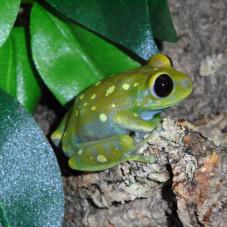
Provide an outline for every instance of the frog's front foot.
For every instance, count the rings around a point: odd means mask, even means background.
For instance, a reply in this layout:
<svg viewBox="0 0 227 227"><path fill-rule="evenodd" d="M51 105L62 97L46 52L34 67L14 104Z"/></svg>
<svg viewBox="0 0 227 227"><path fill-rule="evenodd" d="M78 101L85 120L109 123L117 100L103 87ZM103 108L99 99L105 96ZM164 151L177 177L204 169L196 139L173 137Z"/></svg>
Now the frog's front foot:
<svg viewBox="0 0 227 227"><path fill-rule="evenodd" d="M154 138L155 134L161 131L162 129L162 124L159 122L158 122L156 127L152 132L148 134L148 136L136 144L135 145L132 150L129 154L130 154L127 159L128 162L130 160L137 161L151 163L155 163L156 161L156 160L155 156L151 155L147 156L141 155L143 154L138 154L138 149L139 151L141 147L145 146ZM128 155L127 153L126 156Z"/></svg>

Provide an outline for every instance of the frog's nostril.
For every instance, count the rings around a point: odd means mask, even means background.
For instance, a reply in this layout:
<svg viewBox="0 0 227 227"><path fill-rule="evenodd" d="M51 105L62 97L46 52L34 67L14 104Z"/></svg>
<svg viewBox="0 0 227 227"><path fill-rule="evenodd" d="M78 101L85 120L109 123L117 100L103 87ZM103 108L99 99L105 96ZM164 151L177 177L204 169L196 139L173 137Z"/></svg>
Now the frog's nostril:
<svg viewBox="0 0 227 227"><path fill-rule="evenodd" d="M191 91L192 87L192 83L191 79L185 79L187 80L182 80L181 82L181 86L185 89L190 89Z"/></svg>

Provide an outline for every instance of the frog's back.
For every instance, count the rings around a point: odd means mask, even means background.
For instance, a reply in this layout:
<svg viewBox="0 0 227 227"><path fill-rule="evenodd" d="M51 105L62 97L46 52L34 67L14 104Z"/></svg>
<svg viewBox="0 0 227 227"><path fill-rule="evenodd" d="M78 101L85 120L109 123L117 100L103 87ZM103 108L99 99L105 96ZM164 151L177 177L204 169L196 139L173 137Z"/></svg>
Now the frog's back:
<svg viewBox="0 0 227 227"><path fill-rule="evenodd" d="M126 133L126 131L115 124L113 120L113 116L118 112L122 110L128 110L135 100L136 91L139 84L146 83L146 77L147 77L145 72L141 74L141 68L140 71L136 70L125 73L119 74L115 76L109 77L102 81L90 87L80 94L76 99L74 103L73 112L72 110L68 126L72 127L73 124L74 129L70 129L77 138L78 142L90 141L104 138L108 137L114 134L119 134Z"/></svg>

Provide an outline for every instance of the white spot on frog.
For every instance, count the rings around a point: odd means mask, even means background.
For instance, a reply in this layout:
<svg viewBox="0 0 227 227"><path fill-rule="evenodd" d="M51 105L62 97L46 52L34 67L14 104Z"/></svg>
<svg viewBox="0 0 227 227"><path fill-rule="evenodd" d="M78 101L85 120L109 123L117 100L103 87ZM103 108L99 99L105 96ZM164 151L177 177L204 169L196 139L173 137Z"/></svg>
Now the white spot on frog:
<svg viewBox="0 0 227 227"><path fill-rule="evenodd" d="M122 85L122 87L124 90L128 90L130 87L130 85L126 83Z"/></svg>
<svg viewBox="0 0 227 227"><path fill-rule="evenodd" d="M78 152L79 155L82 155L83 151L81 148Z"/></svg>
<svg viewBox="0 0 227 227"><path fill-rule="evenodd" d="M94 85L97 86L102 83L101 82L101 81L98 82Z"/></svg>
<svg viewBox="0 0 227 227"><path fill-rule="evenodd" d="M107 162L107 158L106 157L102 155L98 155L97 157L97 161L101 163Z"/></svg>
<svg viewBox="0 0 227 227"><path fill-rule="evenodd" d="M99 117L102 122L105 122L107 120L107 116L103 113L102 114L101 113Z"/></svg>
<svg viewBox="0 0 227 227"><path fill-rule="evenodd" d="M112 93L115 89L115 88L114 84L113 86L109 87L107 90L105 95L107 96Z"/></svg>
<svg viewBox="0 0 227 227"><path fill-rule="evenodd" d="M90 97L92 100L96 98L96 94L94 94Z"/></svg>

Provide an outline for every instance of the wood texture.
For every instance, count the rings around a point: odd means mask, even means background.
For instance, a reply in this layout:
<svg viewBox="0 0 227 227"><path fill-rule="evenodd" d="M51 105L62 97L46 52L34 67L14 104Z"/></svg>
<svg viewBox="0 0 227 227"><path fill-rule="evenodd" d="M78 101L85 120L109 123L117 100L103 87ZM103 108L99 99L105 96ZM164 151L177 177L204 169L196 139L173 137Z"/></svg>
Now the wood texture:
<svg viewBox="0 0 227 227"><path fill-rule="evenodd" d="M175 121L167 117L163 123L163 130L156 133L154 137L149 141L149 145L145 147L141 150L145 155L154 154L158 156L158 163L154 165L138 163L138 162L125 163L109 170L96 173L86 173L72 176L65 178L65 183L71 186L70 190L66 191L66 204L74 203L74 210L67 212L66 217L69 224L64 226L88 226L92 227L99 226L117 226L119 227L130 226L214 226L227 225L223 218L226 212L224 208L227 204L227 180L226 176L227 166L224 161L227 160L226 154L223 147L218 147L206 138L193 126L185 121Z"/></svg>

